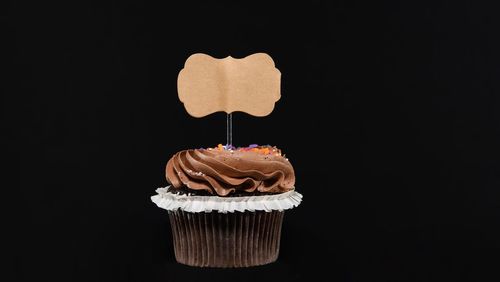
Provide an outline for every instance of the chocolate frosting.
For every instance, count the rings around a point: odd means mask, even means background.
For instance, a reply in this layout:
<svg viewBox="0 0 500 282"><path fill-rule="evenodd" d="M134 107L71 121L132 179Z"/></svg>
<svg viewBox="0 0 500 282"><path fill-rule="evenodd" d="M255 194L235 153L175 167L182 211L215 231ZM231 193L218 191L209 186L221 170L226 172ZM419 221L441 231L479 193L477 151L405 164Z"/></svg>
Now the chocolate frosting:
<svg viewBox="0 0 500 282"><path fill-rule="evenodd" d="M191 149L181 151L175 154L168 162L166 168L166 178L173 188L178 189L185 187L192 190L199 190L220 196L227 196L234 192L253 193L257 192L268 193L282 193L294 189L295 180L295 176L293 168L288 159L278 154L265 154L249 151L240 151L209 149Z"/></svg>

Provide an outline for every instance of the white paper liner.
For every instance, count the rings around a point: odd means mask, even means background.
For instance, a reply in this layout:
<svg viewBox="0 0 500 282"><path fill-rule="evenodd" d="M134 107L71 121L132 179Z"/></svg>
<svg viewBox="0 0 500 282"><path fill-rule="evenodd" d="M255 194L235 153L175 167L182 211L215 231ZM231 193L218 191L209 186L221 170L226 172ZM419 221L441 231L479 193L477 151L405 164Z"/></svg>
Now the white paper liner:
<svg viewBox="0 0 500 282"><path fill-rule="evenodd" d="M302 200L302 195L294 190L279 194L270 195L254 196L229 197L207 196L185 195L175 194L168 191L169 186L156 189L157 195L152 196L151 199L158 207L171 211L179 209L188 212L207 212L218 211L219 213L253 211L264 211L268 212L276 210L281 211L293 208L299 205Z"/></svg>

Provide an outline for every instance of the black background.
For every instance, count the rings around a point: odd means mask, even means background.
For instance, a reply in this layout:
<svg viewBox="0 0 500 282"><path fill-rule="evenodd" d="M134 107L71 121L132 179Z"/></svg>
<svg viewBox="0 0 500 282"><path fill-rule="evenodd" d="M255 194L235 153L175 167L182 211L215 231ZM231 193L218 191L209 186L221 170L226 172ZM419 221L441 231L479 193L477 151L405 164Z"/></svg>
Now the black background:
<svg viewBox="0 0 500 282"><path fill-rule="evenodd" d="M29 4L18 1L5 5L2 65L7 71L2 78L2 158L10 166L1 184L10 209L6 214L11 281L254 281L279 280L301 281L323 275L330 281L482 281L498 279L500 240L500 163L496 150L500 140L500 50L498 9L478 3L453 1L410 4L350 1L272 4L266 2L232 3L144 1L35 3ZM304 194L303 205L286 213L279 261L267 266L239 270L201 269L179 265L174 262L169 223L165 211L157 208L149 199L155 188L166 185L164 167L169 157L178 150L225 143L225 114L219 113L198 120L187 115L175 92L177 75L188 55L201 51L221 59L229 55L240 58L259 51L271 54L282 74L282 97L269 117L257 118L236 112L234 119L234 144L274 144L283 149L296 169L297 190Z"/></svg>

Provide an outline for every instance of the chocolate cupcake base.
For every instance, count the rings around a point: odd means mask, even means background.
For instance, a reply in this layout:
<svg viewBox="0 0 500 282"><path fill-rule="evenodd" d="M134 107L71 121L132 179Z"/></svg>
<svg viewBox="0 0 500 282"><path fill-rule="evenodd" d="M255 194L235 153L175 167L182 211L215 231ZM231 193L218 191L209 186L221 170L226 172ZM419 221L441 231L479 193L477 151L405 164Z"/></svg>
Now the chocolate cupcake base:
<svg viewBox="0 0 500 282"><path fill-rule="evenodd" d="M200 267L220 267L224 268L257 266L274 262L278 258L281 230L284 213L283 211L265 211L222 213L216 211L210 212L188 212L179 209L168 212L172 230L175 256L178 263Z"/></svg>

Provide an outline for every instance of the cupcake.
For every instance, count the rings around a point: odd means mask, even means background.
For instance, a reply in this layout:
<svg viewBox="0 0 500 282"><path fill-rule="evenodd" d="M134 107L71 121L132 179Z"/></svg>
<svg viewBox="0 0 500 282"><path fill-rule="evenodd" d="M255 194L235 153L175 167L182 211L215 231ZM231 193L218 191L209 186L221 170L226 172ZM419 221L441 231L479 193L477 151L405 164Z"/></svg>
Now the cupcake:
<svg viewBox="0 0 500 282"><path fill-rule="evenodd" d="M175 257L178 263L201 267L247 267L267 264L276 261L279 252L282 222L285 210L298 206L303 196L294 190L295 178L294 169L289 161L277 147L252 145L238 148L219 145L214 148L184 150L176 153L166 164L166 179L170 185L156 190L157 194L151 200L159 207L167 210L171 224Z"/></svg>

